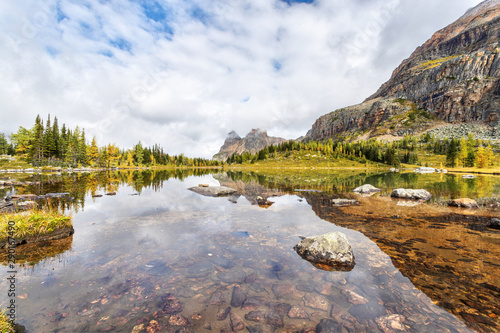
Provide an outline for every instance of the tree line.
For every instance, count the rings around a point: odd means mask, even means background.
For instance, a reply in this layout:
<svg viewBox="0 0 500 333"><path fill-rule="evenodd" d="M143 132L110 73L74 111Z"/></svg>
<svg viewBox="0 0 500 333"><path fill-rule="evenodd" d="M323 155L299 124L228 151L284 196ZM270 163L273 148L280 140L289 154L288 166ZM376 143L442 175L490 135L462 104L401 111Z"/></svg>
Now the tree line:
<svg viewBox="0 0 500 333"><path fill-rule="evenodd" d="M438 140L432 135L426 133L419 136L411 136L407 135L401 140L389 142L383 142L375 139L347 142L341 139L333 140L300 142L291 140L280 144L267 147L254 154L247 152L240 154L234 154L227 159L227 163L232 164L236 163L240 164L248 161L252 163L274 157L278 153L283 153L286 158L294 151L315 151L333 159L346 158L364 163L368 160L374 162L387 164L398 168L402 163L411 164L423 164L419 159L417 150L429 151L435 154L446 155L446 166L451 167L459 166L485 168L493 165L494 153L490 142L485 142L479 139L475 140L473 135L469 134L467 139L463 137L459 140L455 138L450 139Z"/></svg>
<svg viewBox="0 0 500 333"><path fill-rule="evenodd" d="M10 135L10 141L4 133L0 133L0 155L7 155L18 156L25 161L35 166L51 166L74 167L80 166L103 167L125 167L162 165L167 166L188 166L192 167L221 166L222 162L199 158L190 158L183 155L169 155L158 143L151 147L144 147L140 141L130 149L121 149L117 145L109 143L103 146L99 146L95 137L89 143L86 138L85 131L77 126L73 129L68 128L64 123L60 127L56 116L52 122L49 114L45 123L38 114L31 129L20 126L17 132Z"/></svg>

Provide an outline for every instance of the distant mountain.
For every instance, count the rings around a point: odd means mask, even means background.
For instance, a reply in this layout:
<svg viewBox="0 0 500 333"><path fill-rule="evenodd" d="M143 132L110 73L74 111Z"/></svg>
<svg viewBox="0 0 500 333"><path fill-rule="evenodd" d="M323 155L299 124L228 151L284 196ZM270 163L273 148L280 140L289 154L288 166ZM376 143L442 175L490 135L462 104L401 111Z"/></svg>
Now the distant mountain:
<svg viewBox="0 0 500 333"><path fill-rule="evenodd" d="M231 131L227 137L219 152L213 156L213 159L222 161L226 161L226 159L235 153L240 154L247 152L254 154L270 145L277 144L287 141L286 139L275 137L268 137L267 132L259 129L253 129L242 139L235 131Z"/></svg>
<svg viewBox="0 0 500 333"><path fill-rule="evenodd" d="M500 0L488 0L471 9L457 21L437 32L396 69L389 81L383 84L376 93L368 98L364 103L335 111L319 118L308 133L305 138L319 140L341 135L371 137L384 135L401 136L405 134L417 134L437 125L443 125L444 122L454 124L475 122L493 127L492 132L500 138L500 45Z"/></svg>

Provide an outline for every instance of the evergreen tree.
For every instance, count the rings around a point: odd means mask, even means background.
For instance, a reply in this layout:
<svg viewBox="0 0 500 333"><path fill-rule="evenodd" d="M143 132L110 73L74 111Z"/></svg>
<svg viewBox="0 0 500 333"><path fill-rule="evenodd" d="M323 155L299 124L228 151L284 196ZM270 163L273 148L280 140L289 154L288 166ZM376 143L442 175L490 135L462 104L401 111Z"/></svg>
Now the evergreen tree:
<svg viewBox="0 0 500 333"><path fill-rule="evenodd" d="M139 142L134 148L134 158L138 165L141 165L143 161L143 149L142 144L139 140Z"/></svg>
<svg viewBox="0 0 500 333"><path fill-rule="evenodd" d="M60 156L60 144L61 146L60 140L60 136L57 117L54 118L54 123L52 129L52 136L54 144L54 148L53 155L54 157L59 158Z"/></svg>
<svg viewBox="0 0 500 333"><path fill-rule="evenodd" d="M456 167L457 165L457 161L459 160L458 145L457 139L453 138L451 141L450 145L448 147L446 157L446 165L450 167Z"/></svg>
<svg viewBox="0 0 500 333"><path fill-rule="evenodd" d="M8 153L9 149L9 145L4 133L0 133L0 155L4 155Z"/></svg>
<svg viewBox="0 0 500 333"><path fill-rule="evenodd" d="M43 137L44 137L44 152L45 158L50 158L54 156L55 154L56 148L54 140L53 131L53 127L52 129L50 118L50 113L47 120Z"/></svg>

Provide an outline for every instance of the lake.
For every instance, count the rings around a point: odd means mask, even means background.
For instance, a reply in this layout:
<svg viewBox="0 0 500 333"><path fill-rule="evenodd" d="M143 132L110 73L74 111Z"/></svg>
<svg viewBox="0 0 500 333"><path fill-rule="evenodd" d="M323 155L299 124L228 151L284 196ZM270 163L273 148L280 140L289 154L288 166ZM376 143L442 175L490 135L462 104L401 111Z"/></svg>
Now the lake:
<svg viewBox="0 0 500 333"><path fill-rule="evenodd" d="M40 194L69 191L71 198L40 201L40 205L51 205L72 214L75 232L71 238L35 245L18 246L17 321L30 332L268 332L414 332L498 332L500 311L500 232L484 228L484 221L499 215L498 208L488 206L499 200L500 177L486 176L464 180L460 175L378 174L353 172L300 174L296 175L176 170L172 171L138 171L59 175L32 175L29 179L41 180L41 185L15 188L15 192ZM293 249L302 236L317 235L338 230L346 235L354 251L357 265L349 272L320 270L298 256ZM409 207L389 198L390 190L399 187L427 188L433 195L432 203ZM377 196L360 199L360 206L332 207L331 198L343 197L354 198L351 189L367 182L384 190ZM198 184L225 185L237 189L239 194L228 197L205 197L187 189ZM441 204L448 199L460 197L479 198L489 207L476 211L449 208ZM271 204L258 206L257 196L268 198ZM6 292L0 295L1 306L5 308L7 297ZM1 279L0 290L7 290L7 280ZM8 276L4 257L1 275ZM12 193L12 188L0 190L1 195ZM114 196L92 197L114 191Z"/></svg>

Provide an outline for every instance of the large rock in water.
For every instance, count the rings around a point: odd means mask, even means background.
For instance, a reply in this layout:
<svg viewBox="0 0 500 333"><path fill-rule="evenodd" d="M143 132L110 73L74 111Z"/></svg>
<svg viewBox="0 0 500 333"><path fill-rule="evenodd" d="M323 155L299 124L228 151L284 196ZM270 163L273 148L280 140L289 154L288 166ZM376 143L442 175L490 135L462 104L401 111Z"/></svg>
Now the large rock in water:
<svg viewBox="0 0 500 333"><path fill-rule="evenodd" d="M396 189L391 193L391 197L407 199L418 200L422 200L426 201L430 199L432 196L429 192L423 189L408 189L398 188L400 189Z"/></svg>
<svg viewBox="0 0 500 333"><path fill-rule="evenodd" d="M353 190L353 192L358 193L365 194L369 194L374 193L382 191L370 184L365 184L363 185L358 187Z"/></svg>
<svg viewBox="0 0 500 333"><path fill-rule="evenodd" d="M236 190L223 186L215 186L203 187L197 186L199 187L192 187L188 189L192 191L202 195L215 197L224 196L228 196L233 194L237 191Z"/></svg>
<svg viewBox="0 0 500 333"><path fill-rule="evenodd" d="M300 256L314 264L323 264L338 270L351 271L355 264L355 258L351 247L344 233L336 232L332 232L323 235L307 237L300 241L294 248L294 249Z"/></svg>

